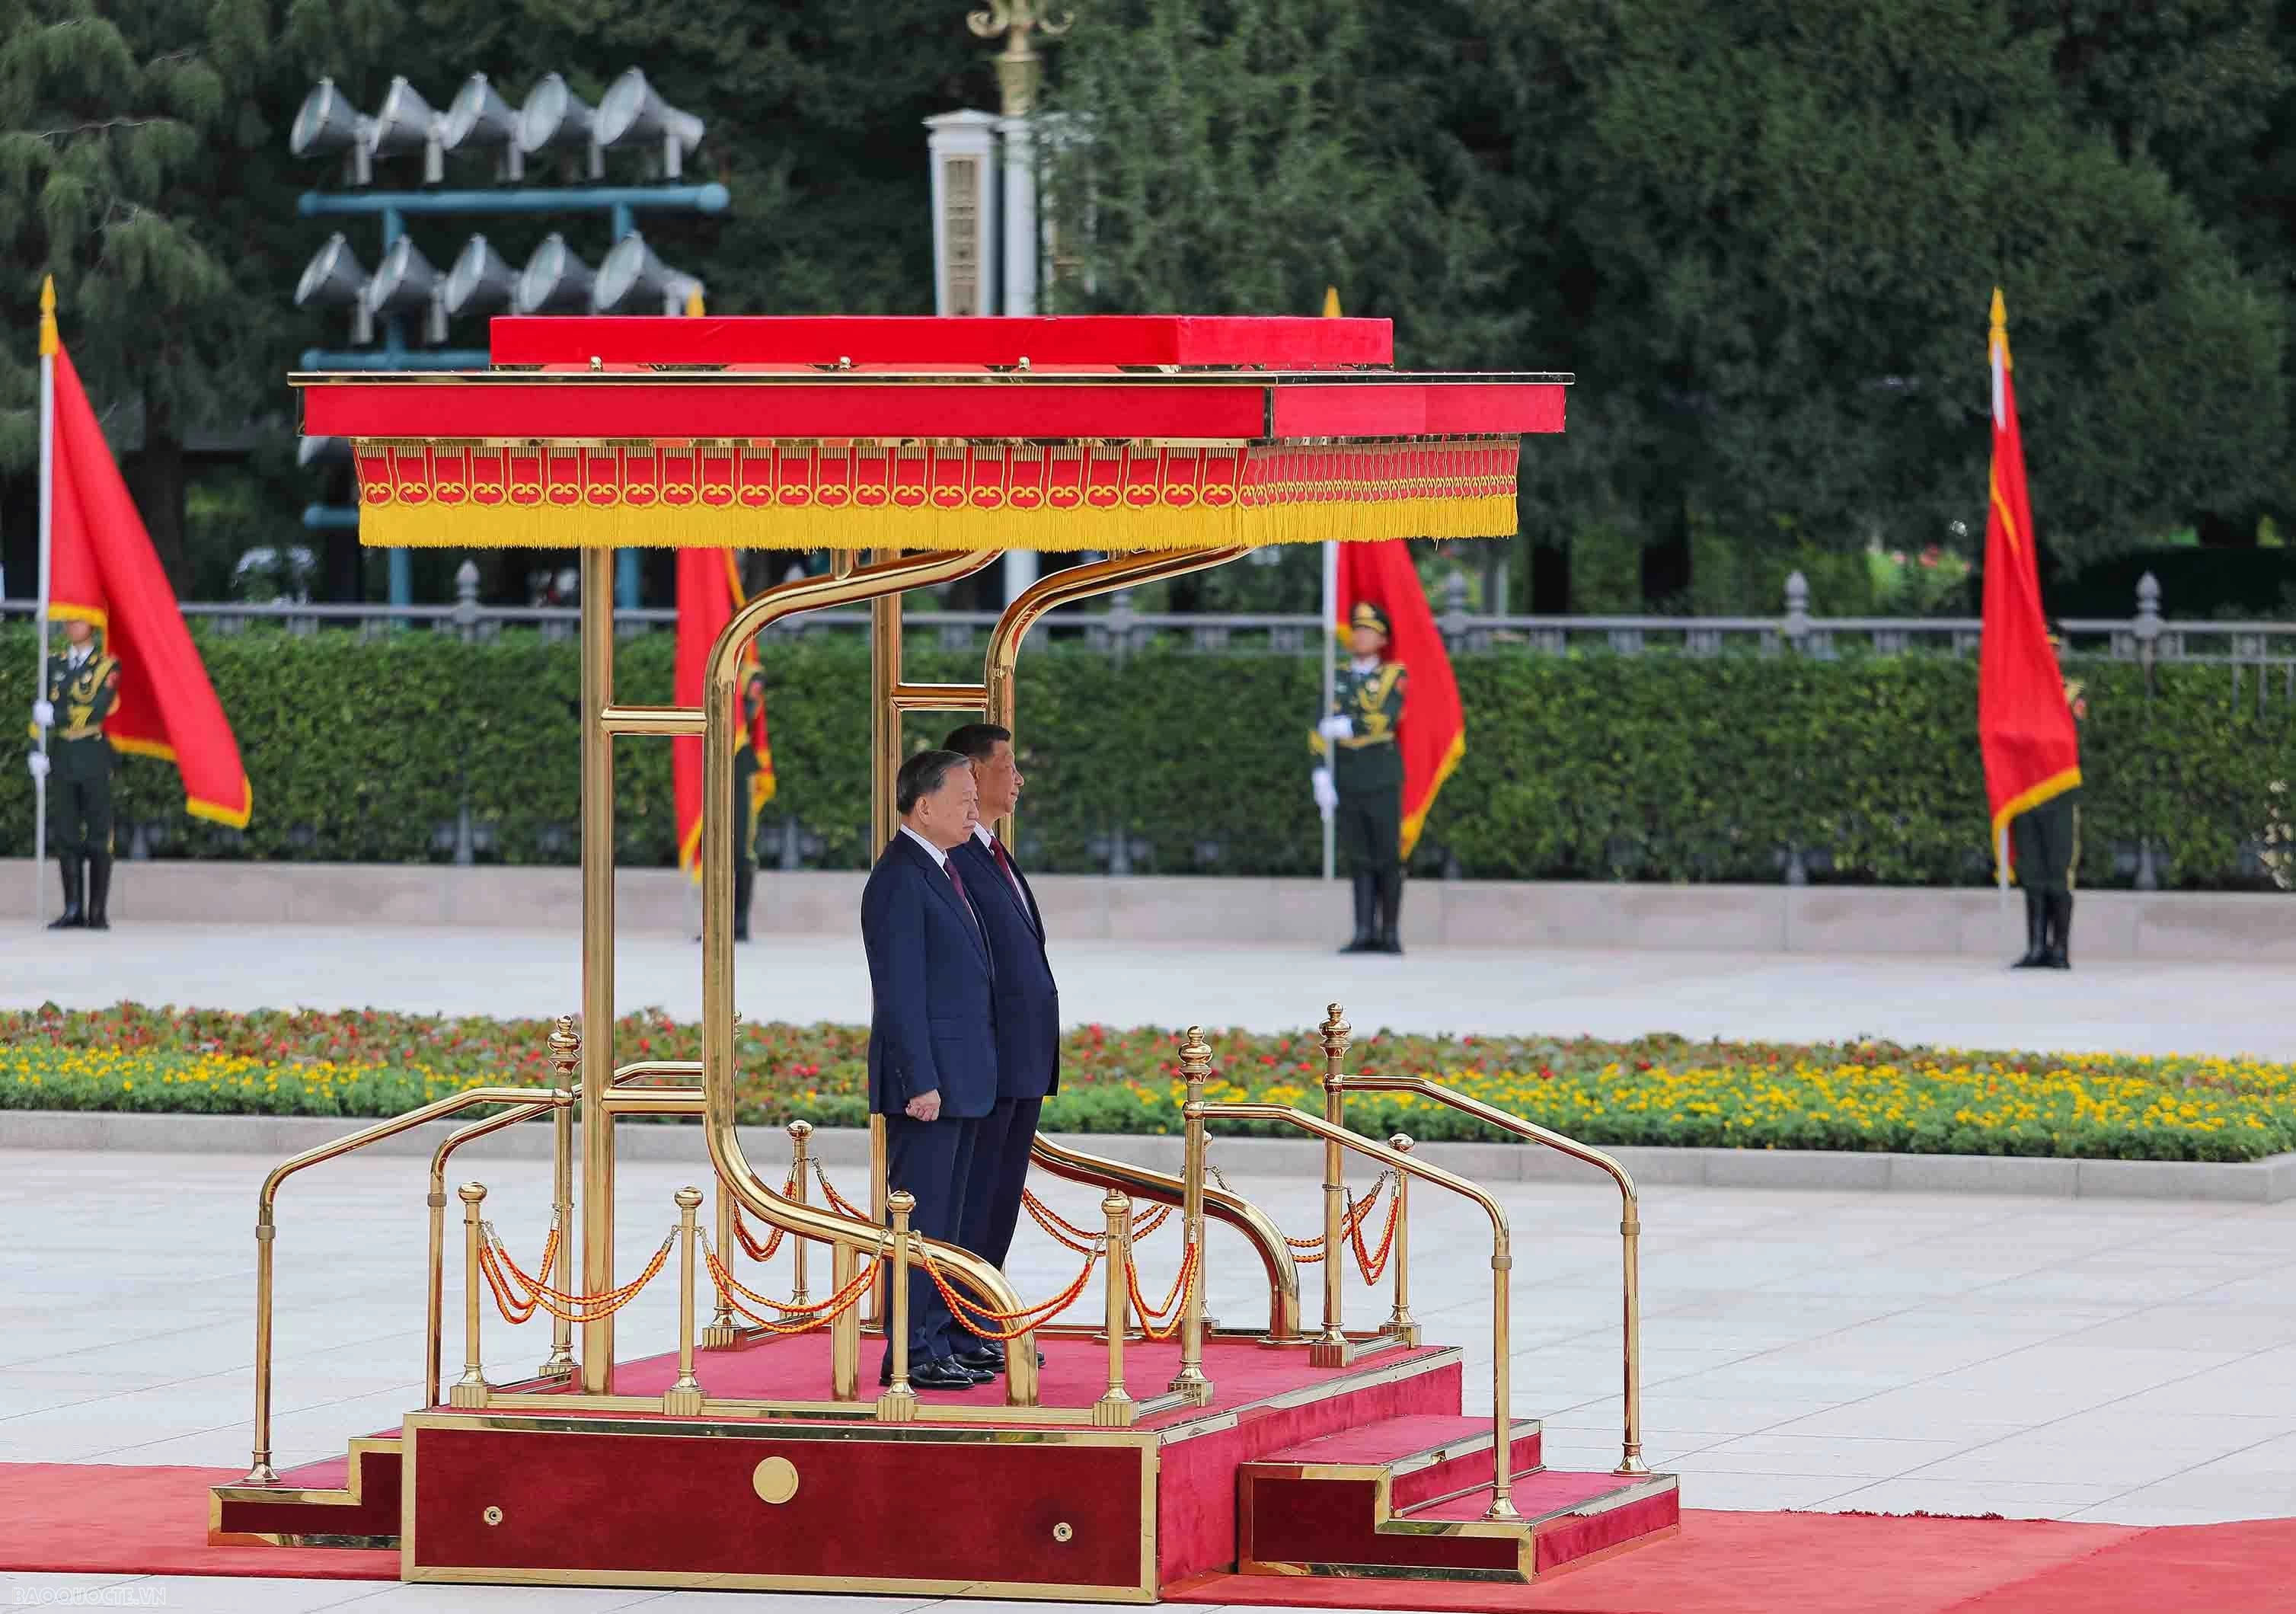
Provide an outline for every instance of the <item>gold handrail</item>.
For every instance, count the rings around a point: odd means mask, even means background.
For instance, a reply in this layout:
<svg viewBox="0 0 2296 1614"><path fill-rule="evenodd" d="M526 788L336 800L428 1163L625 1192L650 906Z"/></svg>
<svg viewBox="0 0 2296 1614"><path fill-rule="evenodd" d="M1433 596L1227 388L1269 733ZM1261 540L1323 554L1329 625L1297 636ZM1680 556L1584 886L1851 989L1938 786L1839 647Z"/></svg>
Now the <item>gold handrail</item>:
<svg viewBox="0 0 2296 1614"><path fill-rule="evenodd" d="M1443 1186L1480 1206L1491 1222L1493 1239L1494 1322L1493 1364L1495 1500L1485 1518L1495 1520L1520 1518L1512 1502L1510 1355L1511 1317L1509 1278L1512 1264L1510 1234L1505 1211L1488 1192L1465 1179L1314 1116L1281 1105L1259 1103L1219 1104L1192 1101L1185 1106L1184 1116L1198 1127L1213 1118L1257 1121L1292 1125L1341 1149L1350 1149L1381 1162L1401 1175L1411 1175ZM1191 1150L1192 1179L1201 1158L1200 1148ZM1337 1264L1341 1253L1335 1248L1326 1249L1325 1259ZM1193 1293L1200 1296L1204 1286L1201 1277Z"/></svg>
<svg viewBox="0 0 2296 1614"><path fill-rule="evenodd" d="M286 1179L310 1166L340 1157L417 1125L483 1104L536 1105L552 1108L573 1103L571 1091L544 1088L480 1087L447 1096L290 1157L267 1174L259 1190L257 1228L257 1282L254 1437L250 1470L242 1484L275 1485L278 1477L271 1463L271 1365L276 1194Z"/></svg>
<svg viewBox="0 0 2296 1614"><path fill-rule="evenodd" d="M759 1177L746 1157L736 1131L734 1087L733 872L734 849L731 836L702 836L703 913L702 1053L705 1131L714 1168L743 1207L775 1227L874 1255L881 1233L875 1225L786 1198ZM991 564L996 551L892 557L849 572L791 581L766 590L738 609L712 647L704 676L704 801L724 801L732 796L734 714L738 709L742 647L775 622L801 611L896 596L904 589L958 580ZM961 1247L913 1236L915 1246L997 1312L1019 1312L1021 1302L998 1269ZM1006 1404L1031 1407L1037 1404L1037 1377L1033 1334L1023 1334L1008 1345ZM586 1208L586 1239L591 1236L595 1206Z"/></svg>
<svg viewBox="0 0 2296 1614"><path fill-rule="evenodd" d="M1203 1211L1239 1231L1254 1248L1265 1266L1269 1285L1269 1340L1288 1342L1300 1337L1300 1303L1299 1269L1278 1223L1256 1206L1234 1192L1206 1184L1203 1192ZM1130 1163L1116 1161L1068 1147L1039 1135L1033 1141L1032 1158L1055 1176L1092 1186L1112 1187L1138 1198L1180 1207L1185 1205L1185 1180Z"/></svg>
<svg viewBox="0 0 2296 1614"><path fill-rule="evenodd" d="M1640 1388L1638 1260L1639 1216L1637 1193L1630 1174L1613 1156L1423 1078L1396 1075L1360 1075L1338 1079L1343 1091L1402 1092L1431 1099L1483 1122L1603 1170L1613 1179L1623 1200L1620 1227L1623 1249L1624 1419L1622 1459L1612 1473L1624 1478L1649 1473L1642 1454Z"/></svg>

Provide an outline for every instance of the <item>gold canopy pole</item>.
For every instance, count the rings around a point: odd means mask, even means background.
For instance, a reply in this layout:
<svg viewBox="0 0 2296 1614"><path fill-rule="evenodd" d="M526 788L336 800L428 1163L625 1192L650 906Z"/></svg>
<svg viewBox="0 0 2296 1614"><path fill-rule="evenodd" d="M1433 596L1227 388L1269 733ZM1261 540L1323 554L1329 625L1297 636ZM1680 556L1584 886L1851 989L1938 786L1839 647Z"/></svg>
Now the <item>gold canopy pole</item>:
<svg viewBox="0 0 2296 1614"><path fill-rule="evenodd" d="M612 550L586 547L580 556L581 721L579 776L580 784L582 904L581 1168L582 1272L585 1292L603 1296L614 1288L614 1131L603 1101L613 1077L615 989L613 742L604 717L613 699ZM579 1368L581 1393L602 1396L611 1392L615 1330L611 1313L582 1322ZM730 762L728 780L717 801L731 798Z"/></svg>

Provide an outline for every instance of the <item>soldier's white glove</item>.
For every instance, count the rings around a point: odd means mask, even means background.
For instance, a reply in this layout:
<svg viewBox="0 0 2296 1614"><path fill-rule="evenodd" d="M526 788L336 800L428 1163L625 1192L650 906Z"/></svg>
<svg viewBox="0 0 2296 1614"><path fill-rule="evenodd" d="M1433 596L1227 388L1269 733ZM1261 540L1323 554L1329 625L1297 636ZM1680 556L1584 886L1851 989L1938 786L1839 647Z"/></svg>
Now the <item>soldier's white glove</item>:
<svg viewBox="0 0 2296 1614"><path fill-rule="evenodd" d="M1325 740L1341 740L1352 737L1354 732L1351 720L1347 715L1335 713L1326 717L1319 725L1318 732Z"/></svg>
<svg viewBox="0 0 2296 1614"><path fill-rule="evenodd" d="M50 772L50 759L45 753L36 750L28 753L28 766L35 780L45 779Z"/></svg>
<svg viewBox="0 0 2296 1614"><path fill-rule="evenodd" d="M37 727L46 728L53 725L54 714L53 704L44 697L34 701L32 708L32 721Z"/></svg>
<svg viewBox="0 0 2296 1614"><path fill-rule="evenodd" d="M1331 770L1319 768L1314 770L1312 777L1312 789L1315 801L1321 813L1327 819L1334 814L1338 800Z"/></svg>

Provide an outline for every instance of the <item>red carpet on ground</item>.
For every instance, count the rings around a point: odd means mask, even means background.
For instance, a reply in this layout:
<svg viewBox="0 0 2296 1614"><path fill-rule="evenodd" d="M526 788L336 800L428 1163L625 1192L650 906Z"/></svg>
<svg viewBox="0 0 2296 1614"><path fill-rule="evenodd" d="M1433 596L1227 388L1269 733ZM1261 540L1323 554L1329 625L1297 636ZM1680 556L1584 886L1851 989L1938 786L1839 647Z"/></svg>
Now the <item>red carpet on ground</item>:
<svg viewBox="0 0 2296 1614"><path fill-rule="evenodd" d="M1167 1593L1174 1602L1518 1614L1766 1614L1812 1605L1833 1614L2198 1614L2202 1610L2296 1606L2296 1519L2157 1528L2036 1521L1685 1511L1680 1536L1529 1586L1212 1575ZM396 1552L308 1548L210 1547L205 1542L209 1486L237 1478L235 1470L82 1464L0 1464L0 1570L390 1579L398 1572Z"/></svg>
<svg viewBox="0 0 2296 1614"><path fill-rule="evenodd" d="M399 1561L397 1552L258 1546L214 1547L206 1544L210 1486L239 1479L240 1471L201 1468L78 1464L0 1463L0 1569L29 1572L245 1576L354 1579L397 1579Z"/></svg>

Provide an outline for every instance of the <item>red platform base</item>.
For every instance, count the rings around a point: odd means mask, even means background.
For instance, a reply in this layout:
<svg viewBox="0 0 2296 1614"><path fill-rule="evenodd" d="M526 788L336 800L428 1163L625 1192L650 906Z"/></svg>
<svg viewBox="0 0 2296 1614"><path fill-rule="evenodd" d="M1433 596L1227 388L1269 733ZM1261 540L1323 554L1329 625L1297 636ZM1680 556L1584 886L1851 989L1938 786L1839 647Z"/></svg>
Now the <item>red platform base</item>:
<svg viewBox="0 0 2296 1614"><path fill-rule="evenodd" d="M979 1405L973 1421L887 1424L867 1418L680 1418L521 1399L474 1412L439 1407L408 1416L399 1437L359 1442L349 1461L287 1473L278 1487L217 1486L211 1505L211 1541L398 1545L406 1580L733 1588L1152 1602L1162 1589L1215 1571L1310 1578L1369 1575L1527 1582L1569 1563L1670 1533L1679 1518L1673 1479L1553 1475L1540 1467L1538 1426L1520 1423L1511 1437L1510 1470L1520 1518L1493 1518L1494 1429L1461 1414L1460 1354L1447 1347L1378 1350L1343 1368L1315 1368L1303 1352L1221 1338L1206 1346L1210 1405L1169 1411L1124 1428L1025 1426L1000 1420L990 1388L948 1400ZM814 1334L704 1355L701 1376L718 1402L817 1396L827 1375L827 1339ZM1046 1337L1041 1397L1048 1406L1090 1404L1104 1385L1105 1348L1084 1338ZM1127 1350L1128 1378L1159 1388L1178 1370L1177 1346L1147 1342ZM668 1386L676 1362L654 1358L617 1369L616 1392L650 1395Z"/></svg>

